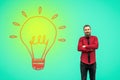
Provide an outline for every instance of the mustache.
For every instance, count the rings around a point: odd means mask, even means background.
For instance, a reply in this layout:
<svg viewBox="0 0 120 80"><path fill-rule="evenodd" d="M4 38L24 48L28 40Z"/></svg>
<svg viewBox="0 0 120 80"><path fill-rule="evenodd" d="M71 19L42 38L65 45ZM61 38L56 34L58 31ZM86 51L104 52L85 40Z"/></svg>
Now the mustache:
<svg viewBox="0 0 120 80"><path fill-rule="evenodd" d="M91 33L89 32L84 32L87 33Z"/></svg>

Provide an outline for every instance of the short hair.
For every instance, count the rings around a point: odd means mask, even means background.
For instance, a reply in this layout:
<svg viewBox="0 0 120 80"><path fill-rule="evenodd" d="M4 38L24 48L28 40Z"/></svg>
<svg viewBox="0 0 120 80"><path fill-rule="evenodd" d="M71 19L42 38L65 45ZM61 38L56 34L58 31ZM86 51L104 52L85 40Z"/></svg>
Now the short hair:
<svg viewBox="0 0 120 80"><path fill-rule="evenodd" d="M84 24L83 31L85 27L89 27L91 30L91 26L87 24L85 26Z"/></svg>

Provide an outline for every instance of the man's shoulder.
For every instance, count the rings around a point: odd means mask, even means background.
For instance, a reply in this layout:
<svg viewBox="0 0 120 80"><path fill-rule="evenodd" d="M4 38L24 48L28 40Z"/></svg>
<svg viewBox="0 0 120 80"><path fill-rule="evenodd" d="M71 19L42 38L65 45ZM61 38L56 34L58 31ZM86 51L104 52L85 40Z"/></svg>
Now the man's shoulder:
<svg viewBox="0 0 120 80"><path fill-rule="evenodd" d="M97 38L97 36L93 35L92 35L89 37L96 38ZM87 38L85 36L81 36L80 39L82 39Z"/></svg>
<svg viewBox="0 0 120 80"><path fill-rule="evenodd" d="M92 37L96 37L97 39L97 36L93 35L90 36Z"/></svg>
<svg viewBox="0 0 120 80"><path fill-rule="evenodd" d="M97 36L92 35L89 37L93 38L97 38ZM85 39L86 37L85 36L81 36L80 39Z"/></svg>
<svg viewBox="0 0 120 80"><path fill-rule="evenodd" d="M98 39L97 36L92 35L91 38Z"/></svg>
<svg viewBox="0 0 120 80"><path fill-rule="evenodd" d="M80 39L86 38L85 37L85 36L81 36Z"/></svg>
<svg viewBox="0 0 120 80"><path fill-rule="evenodd" d="M89 37L96 37L98 36L92 35ZM80 38L87 38L85 36L81 36Z"/></svg>

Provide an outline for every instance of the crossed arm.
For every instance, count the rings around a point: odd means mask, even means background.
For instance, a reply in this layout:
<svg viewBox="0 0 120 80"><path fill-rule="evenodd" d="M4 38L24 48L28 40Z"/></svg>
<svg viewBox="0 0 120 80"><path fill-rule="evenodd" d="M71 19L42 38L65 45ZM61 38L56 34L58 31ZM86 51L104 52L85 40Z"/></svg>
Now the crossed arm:
<svg viewBox="0 0 120 80"><path fill-rule="evenodd" d="M98 39L96 38L94 39L94 43L89 45L83 45L82 40L82 38L80 38L78 45L78 51L87 52L89 52L93 51L98 48Z"/></svg>

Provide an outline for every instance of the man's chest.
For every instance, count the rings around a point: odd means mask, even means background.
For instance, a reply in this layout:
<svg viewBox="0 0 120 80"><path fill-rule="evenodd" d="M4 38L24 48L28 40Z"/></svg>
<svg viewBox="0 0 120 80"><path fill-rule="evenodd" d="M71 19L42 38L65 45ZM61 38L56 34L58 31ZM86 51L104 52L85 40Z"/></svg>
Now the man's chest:
<svg viewBox="0 0 120 80"><path fill-rule="evenodd" d="M83 46L84 45L93 44L95 42L94 38L86 39L85 37L82 41Z"/></svg>

